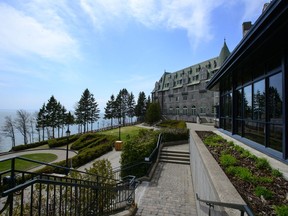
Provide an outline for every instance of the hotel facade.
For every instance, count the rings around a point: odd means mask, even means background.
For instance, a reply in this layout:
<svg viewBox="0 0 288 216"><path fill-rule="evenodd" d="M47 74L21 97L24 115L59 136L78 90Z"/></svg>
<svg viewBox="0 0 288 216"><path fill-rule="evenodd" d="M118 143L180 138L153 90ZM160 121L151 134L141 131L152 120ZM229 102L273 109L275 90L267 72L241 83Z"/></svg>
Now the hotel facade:
<svg viewBox="0 0 288 216"><path fill-rule="evenodd" d="M219 104L219 93L214 91L210 91L205 88L207 84L218 70L230 53L225 41L218 57L215 57L202 62L174 72L164 72L159 81L155 82L155 87L152 93L152 101L160 104L162 115L168 119L181 120L192 122L213 122L217 116L217 112Z"/></svg>

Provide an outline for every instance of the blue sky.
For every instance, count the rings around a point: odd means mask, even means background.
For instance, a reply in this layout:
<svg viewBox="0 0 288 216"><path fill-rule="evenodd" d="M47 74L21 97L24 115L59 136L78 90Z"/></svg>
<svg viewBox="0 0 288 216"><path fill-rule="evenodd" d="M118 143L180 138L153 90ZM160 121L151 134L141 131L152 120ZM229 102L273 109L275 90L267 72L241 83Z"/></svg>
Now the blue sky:
<svg viewBox="0 0 288 216"><path fill-rule="evenodd" d="M137 98L140 91L144 91L147 96L152 92L155 82L159 80L164 71L173 72L213 57L217 57L225 39L231 52L242 39L242 22L247 21L255 21L261 13L263 4L267 1L259 0L165 0L28 0L0 0L0 109L31 109L38 110L52 95L65 106L68 110L72 110L86 88L94 95L102 112L107 102L112 94L117 95L120 89L125 88Z"/></svg>

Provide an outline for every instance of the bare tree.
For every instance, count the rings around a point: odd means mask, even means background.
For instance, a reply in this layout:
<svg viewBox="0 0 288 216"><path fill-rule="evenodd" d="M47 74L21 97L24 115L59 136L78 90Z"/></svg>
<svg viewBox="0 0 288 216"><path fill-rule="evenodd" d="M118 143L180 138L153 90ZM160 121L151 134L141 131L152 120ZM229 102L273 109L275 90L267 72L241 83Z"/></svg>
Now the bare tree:
<svg viewBox="0 0 288 216"><path fill-rule="evenodd" d="M30 118L30 114L24 110L18 110L17 113L17 117L15 121L15 126L18 131L23 135L24 139L24 144L26 145L28 143L27 134L29 134L29 128Z"/></svg>
<svg viewBox="0 0 288 216"><path fill-rule="evenodd" d="M14 123L11 116L6 116L5 119L4 127L3 125L1 129L1 134L2 134L6 137L12 138L11 139L12 143L12 147L15 147L15 136Z"/></svg>

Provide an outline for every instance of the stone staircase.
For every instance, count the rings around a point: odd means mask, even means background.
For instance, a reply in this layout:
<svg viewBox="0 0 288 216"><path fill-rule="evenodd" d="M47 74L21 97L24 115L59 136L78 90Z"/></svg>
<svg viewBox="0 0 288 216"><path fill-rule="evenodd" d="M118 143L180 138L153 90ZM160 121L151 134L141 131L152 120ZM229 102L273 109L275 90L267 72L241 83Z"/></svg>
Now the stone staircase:
<svg viewBox="0 0 288 216"><path fill-rule="evenodd" d="M186 165L190 165L190 155L189 151L177 150L162 149L161 153L160 154L159 162L172 163L182 164Z"/></svg>

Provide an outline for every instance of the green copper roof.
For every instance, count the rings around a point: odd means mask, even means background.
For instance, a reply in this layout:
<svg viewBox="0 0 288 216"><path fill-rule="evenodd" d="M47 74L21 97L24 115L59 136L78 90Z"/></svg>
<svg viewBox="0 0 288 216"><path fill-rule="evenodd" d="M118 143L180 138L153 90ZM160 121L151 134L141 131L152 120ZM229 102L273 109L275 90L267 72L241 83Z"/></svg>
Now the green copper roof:
<svg viewBox="0 0 288 216"><path fill-rule="evenodd" d="M222 66L227 57L230 55L230 52L227 46L226 41L224 38L224 43L220 53L219 55L219 59L218 60L219 66Z"/></svg>

